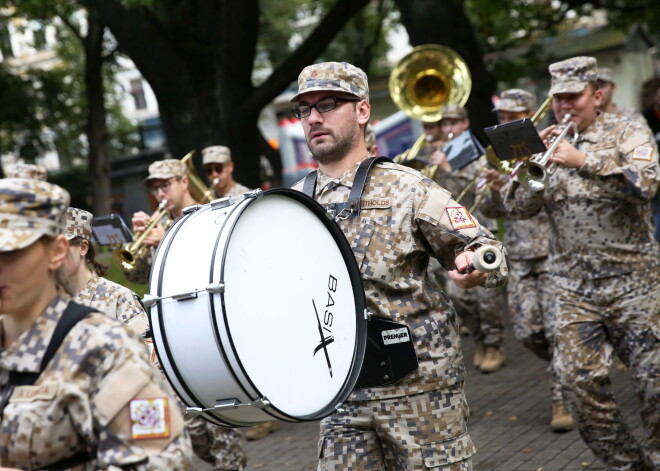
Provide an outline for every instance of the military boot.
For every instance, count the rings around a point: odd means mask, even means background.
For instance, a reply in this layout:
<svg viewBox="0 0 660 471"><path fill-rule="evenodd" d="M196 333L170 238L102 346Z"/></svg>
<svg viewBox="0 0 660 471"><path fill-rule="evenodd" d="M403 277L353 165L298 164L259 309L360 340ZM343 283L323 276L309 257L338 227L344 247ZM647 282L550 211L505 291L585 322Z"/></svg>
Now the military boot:
<svg viewBox="0 0 660 471"><path fill-rule="evenodd" d="M495 372L499 370L503 367L505 361L505 357L502 348L493 346L485 346L484 356L479 366L479 370L483 373L488 373Z"/></svg>
<svg viewBox="0 0 660 471"><path fill-rule="evenodd" d="M482 363L484 359L485 350L485 346L481 343L477 343L475 349L473 357L473 363L476 368L479 368Z"/></svg>
<svg viewBox="0 0 660 471"><path fill-rule="evenodd" d="M279 428L279 423L275 421L270 421L250 427L244 434L245 438L248 440L258 440L265 437Z"/></svg>
<svg viewBox="0 0 660 471"><path fill-rule="evenodd" d="M551 427L552 431L558 433L572 430L575 426L573 419L566 406L565 401L559 400L552 403L552 412Z"/></svg>

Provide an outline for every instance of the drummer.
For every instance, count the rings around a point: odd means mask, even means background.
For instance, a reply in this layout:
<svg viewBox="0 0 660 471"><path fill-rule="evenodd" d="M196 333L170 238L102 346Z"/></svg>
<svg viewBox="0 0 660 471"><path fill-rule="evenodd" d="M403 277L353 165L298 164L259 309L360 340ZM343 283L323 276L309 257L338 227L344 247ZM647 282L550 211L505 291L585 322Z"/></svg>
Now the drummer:
<svg viewBox="0 0 660 471"><path fill-rule="evenodd" d="M0 180L0 313L0 410L3 414L0 429L0 463L7 468L35 469L72 468L83 463L90 469L121 469L141 463L142 469L190 469L192 452L189 439L183 427L183 417L157 370L150 362L145 349L137 335L106 315L68 301L58 294L54 275L67 256L68 242L64 234L69 194L57 185L30 179L7 178ZM49 362L49 345L55 350Z"/></svg>

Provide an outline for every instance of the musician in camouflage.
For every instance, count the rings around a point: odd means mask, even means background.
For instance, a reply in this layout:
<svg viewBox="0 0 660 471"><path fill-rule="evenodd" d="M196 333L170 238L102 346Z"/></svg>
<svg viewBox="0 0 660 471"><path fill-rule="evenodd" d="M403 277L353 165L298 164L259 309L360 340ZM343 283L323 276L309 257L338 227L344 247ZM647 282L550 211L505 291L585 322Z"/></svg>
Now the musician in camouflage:
<svg viewBox="0 0 660 471"><path fill-rule="evenodd" d="M415 170L392 163L375 163L366 180L358 217L335 218L351 245L361 272L368 308L374 316L404 323L410 328L419 365L419 369L392 385L354 390L342 410L322 420L319 444L319 470L422 470L431 467L440 471L470 470L475 448L467 432L468 409L463 390L465 371L455 313L447 296L441 291L428 272L429 257L438 258L448 271L452 281L465 288L477 286L496 287L506 282L507 264L488 274L479 272L461 273L471 261L476 247L484 244L503 248L501 244L443 189ZM320 164L314 197L323 206L346 202L359 165L367 156L363 136L370 116L366 73L351 64L331 62L306 67L299 76L294 112L300 118L310 150ZM301 190L302 182L294 186Z"/></svg>
<svg viewBox="0 0 660 471"><path fill-rule="evenodd" d="M507 285L507 300L515 337L541 359L552 360L552 350L554 325L551 310L554 298L548 265L549 241L550 227L547 215L543 210L529 219L522 220L508 217L502 202L500 190L510 177L490 169L485 176L490 183L490 187L479 207L482 213L492 218L503 217L505 226L504 239L511 261L509 281ZM528 91L520 89L511 89L503 92L495 106L499 123L504 124L533 116L537 98ZM563 398L561 384L551 362L549 368L551 387L552 412L551 427L554 432L564 432L574 428L574 424Z"/></svg>
<svg viewBox="0 0 660 471"><path fill-rule="evenodd" d="M129 289L102 277L107 272L107 267L96 260L95 248L92 242L92 214L79 208L69 207L67 211L67 222L65 235L69 241L69 248L65 261L58 270L56 276L58 282L73 299L77 303L94 308L123 323L133 326L139 334L144 334L148 329L148 322L146 314L136 294Z"/></svg>
<svg viewBox="0 0 660 471"><path fill-rule="evenodd" d="M498 371L504 366L505 358L503 347L504 327L503 319L506 311L505 294L504 289L486 291L480 287L464 290L451 283L445 283L445 287L463 324L468 327L475 339L476 345L473 361L474 366L483 373L490 373ZM459 202L467 208L472 208L482 191L481 185L483 169L487 166L486 158L483 154L462 168L452 168L444 152L438 149L432 156L439 169L436 179L439 185L451 192L453 197L457 199L464 193ZM470 122L467 111L464 107L452 104L442 107L440 125L444 135L454 138L469 130ZM497 233L497 221L487 216L477 207L473 212L483 226L492 232Z"/></svg>
<svg viewBox="0 0 660 471"><path fill-rule="evenodd" d="M43 369L41 363L52 336L70 302L58 294L54 273L66 257L68 243L64 233L69 194L58 186L31 179L7 178L0 180L0 313L0 408L3 414L0 429L0 462L5 468L46 469L75 457L87 469L116 469L137 470L190 469L192 452L189 439L183 427L183 418L159 373L149 361L144 346L136 334L105 314L91 311L70 329L52 358ZM11 378L22 373L34 373L38 375L33 385L19 385Z"/></svg>
<svg viewBox="0 0 660 471"><path fill-rule="evenodd" d="M603 94L601 102L598 108L602 111L622 115L643 125L647 125L646 120L641 113L634 109L629 107L621 107L616 104L613 99L613 96L616 90L616 84L613 78L611 69L606 67L598 67L597 72L597 80L599 88Z"/></svg>
<svg viewBox="0 0 660 471"><path fill-rule="evenodd" d="M23 178L34 179L42 181L47 181L47 173L46 168L42 166L37 164L15 164L7 173L7 178Z"/></svg>
<svg viewBox="0 0 660 471"><path fill-rule="evenodd" d="M513 179L503 189L505 207L514 217L527 218L544 209L548 213L552 231L550 250L550 276L556 292L554 316L556 322L554 363L567 394L567 400L582 437L594 453L612 470L660 470L660 250L654 238L649 203L660 183L660 172L657 147L648 129L622 116L597 111L603 95L597 86L596 59L589 57L576 57L550 65L552 106L556 117L568 115L580 134L574 144L561 140L549 161L558 165L543 189L534 191ZM631 433L613 396L608 373L615 353L629 368L634 387L640 400L644 440L641 444ZM543 138L560 133L556 127L552 126L541 132Z"/></svg>
<svg viewBox="0 0 660 471"><path fill-rule="evenodd" d="M231 151L227 146L216 145L207 147L202 150L202 161L205 172L212 187L216 198L241 195L251 190L237 182L233 178L234 163L231 157Z"/></svg>

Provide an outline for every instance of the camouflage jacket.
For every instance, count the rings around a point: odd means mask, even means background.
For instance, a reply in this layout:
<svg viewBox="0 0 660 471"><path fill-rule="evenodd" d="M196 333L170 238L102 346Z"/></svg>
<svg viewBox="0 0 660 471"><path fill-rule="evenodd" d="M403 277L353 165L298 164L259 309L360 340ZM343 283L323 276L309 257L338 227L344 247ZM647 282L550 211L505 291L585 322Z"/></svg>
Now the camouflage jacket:
<svg viewBox="0 0 660 471"><path fill-rule="evenodd" d="M428 271L430 257L436 257L446 269L453 269L455 256L467 248L484 244L496 246L504 250L501 244L463 208L452 200L449 193L415 170L392 163L378 163L371 169L361 200L360 216L338 222L352 247L362 278L368 308L375 316L407 324L412 334L419 365L419 369L394 385L353 391L352 399L361 400L390 398L441 389L464 380L465 373L456 316L448 297L441 290ZM347 202L358 165L338 178L331 178L319 171L315 199L321 204ZM505 283L509 268L504 263L499 272L492 272L484 285L488 287L500 286ZM299 190L303 187L301 181L293 187Z"/></svg>
<svg viewBox="0 0 660 471"><path fill-rule="evenodd" d="M127 288L104 278L100 277L94 272L92 276L80 292L75 296L74 301L80 304L94 308L106 314L122 323L126 323L135 316L144 315L145 311L139 301L138 297L134 292Z"/></svg>
<svg viewBox="0 0 660 471"><path fill-rule="evenodd" d="M54 356L33 386L16 386L4 410L0 427L0 462L3 466L42 470L51 464L84 452L89 453L91 460L84 469L137 470L190 469L192 452L179 407L157 369L149 362L145 348L137 336L118 322L101 313L91 313L73 327ZM65 299L56 296L41 316L8 348L0 350L0 391L4 396L7 392L9 371L37 372L54 330L68 303Z"/></svg>
<svg viewBox="0 0 660 471"><path fill-rule="evenodd" d="M550 248L551 272L567 280L597 279L657 267L659 263L658 243L653 238L653 225L649 203L660 183L660 170L657 147L647 127L618 115L603 113L579 136L575 146L587 156L582 168L572 169L558 166L547 182L545 190L534 193L513 179L502 190L505 206L512 217L529 218L544 208L549 215L552 231Z"/></svg>
<svg viewBox="0 0 660 471"><path fill-rule="evenodd" d="M233 186L223 195L220 197L238 196L250 191L250 189L239 183L235 182Z"/></svg>

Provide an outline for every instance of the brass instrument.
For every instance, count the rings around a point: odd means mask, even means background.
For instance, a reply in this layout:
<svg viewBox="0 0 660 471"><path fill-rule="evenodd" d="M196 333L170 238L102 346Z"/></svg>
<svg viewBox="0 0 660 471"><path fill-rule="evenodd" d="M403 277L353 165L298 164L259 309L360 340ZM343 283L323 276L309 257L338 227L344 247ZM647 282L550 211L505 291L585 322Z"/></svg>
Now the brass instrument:
<svg viewBox="0 0 660 471"><path fill-rule="evenodd" d="M458 203L472 187L477 183L477 189L481 189L485 183L485 187L469 210L470 212L474 211L486 196L488 191L494 182L492 180L486 184L484 173L488 170L489 166L484 166L480 171L466 186L456 199ZM487 163L494 169L502 174L512 174L525 160L516 161L500 160L493 149L492 145L488 145L485 152ZM548 96L530 119L534 126L538 126L547 114L551 108L552 102L552 96Z"/></svg>
<svg viewBox="0 0 660 471"><path fill-rule="evenodd" d="M548 160L552 156L561 140L565 139L569 132L573 133L571 144L575 143L579 135L576 125L571 119L571 114L566 114L561 122L556 128L561 131L558 135L552 134L549 139L550 146L543 154L535 154L525 162L518 171L517 176L519 182L535 192L544 189L548 178L556 169L556 163L552 163L548 164Z"/></svg>
<svg viewBox="0 0 660 471"><path fill-rule="evenodd" d="M390 94L395 105L413 119L429 122L440 121L442 108L449 104L464 105L469 97L472 82L469 70L464 60L453 50L444 46L433 44L419 45L399 61L390 74L389 83ZM425 160L418 158L427 136L423 133L410 149L395 157L393 161L417 169L430 178L434 178L439 167Z"/></svg>
<svg viewBox="0 0 660 471"><path fill-rule="evenodd" d="M162 200L152 217L149 223L144 230L139 236L135 237L133 241L125 244L114 251L112 255L113 263L124 272L131 272L136 268L138 259L144 256L148 247L142 244L146 237L168 212L165 209L167 204L167 200Z"/></svg>
<svg viewBox="0 0 660 471"><path fill-rule="evenodd" d="M192 162L192 157L195 151L193 149L180 160L186 165L187 169L186 173L189 181L188 190L193 198L199 203L203 204L208 203L214 200L215 196L213 192L213 187L215 184L210 188L207 187L197 173Z"/></svg>

